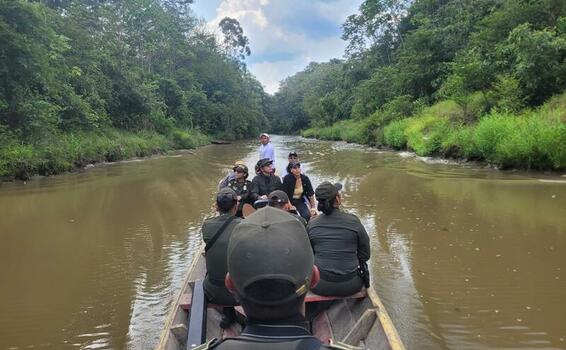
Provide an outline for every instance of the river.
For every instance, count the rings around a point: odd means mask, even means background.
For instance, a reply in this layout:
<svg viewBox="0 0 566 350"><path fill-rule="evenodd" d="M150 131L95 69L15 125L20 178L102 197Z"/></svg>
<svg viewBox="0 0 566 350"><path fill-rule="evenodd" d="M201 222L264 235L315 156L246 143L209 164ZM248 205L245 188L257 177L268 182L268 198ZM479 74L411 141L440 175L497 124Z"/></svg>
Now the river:
<svg viewBox="0 0 566 350"><path fill-rule="evenodd" d="M297 151L314 185L326 180L344 183L345 209L360 216L372 239L372 281L408 349L566 349L566 176L519 172L504 172L482 167L418 159L412 156L341 143L275 136L273 140L278 157L277 168L282 170L289 150ZM98 166L81 172L0 185L0 349L38 348L43 349L151 349L156 343L171 302L200 242L199 227L206 216L210 215L216 183L235 160L243 158L252 169L258 155L256 142L240 142L229 145L213 145L191 152Z"/></svg>

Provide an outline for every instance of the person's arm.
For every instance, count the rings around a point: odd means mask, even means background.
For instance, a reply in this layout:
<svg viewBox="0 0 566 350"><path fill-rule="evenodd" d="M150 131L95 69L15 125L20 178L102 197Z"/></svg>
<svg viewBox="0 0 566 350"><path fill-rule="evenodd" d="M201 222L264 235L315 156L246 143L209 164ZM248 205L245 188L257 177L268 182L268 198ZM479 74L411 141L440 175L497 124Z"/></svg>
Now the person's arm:
<svg viewBox="0 0 566 350"><path fill-rule="evenodd" d="M241 197L240 201L243 203L250 203L251 201L251 183L249 180L246 185L246 190L242 191L240 195Z"/></svg>
<svg viewBox="0 0 566 350"><path fill-rule="evenodd" d="M251 201L252 203L256 201L258 199L259 195L259 184L257 180L256 181L257 177L254 177L254 178L251 183L250 196Z"/></svg>
<svg viewBox="0 0 566 350"><path fill-rule="evenodd" d="M219 190L227 186L228 186L229 181L230 177L230 175L228 175L222 179L219 183L218 186L218 190Z"/></svg>
<svg viewBox="0 0 566 350"><path fill-rule="evenodd" d="M275 154L273 145L270 143L269 142L270 147L268 149L266 153L266 158L269 158L273 163L273 167L275 167Z"/></svg>
<svg viewBox="0 0 566 350"><path fill-rule="evenodd" d="M311 182L309 177L303 174L301 174L301 177L303 185L303 192L306 196L310 198L310 197L314 196L314 190Z"/></svg>
<svg viewBox="0 0 566 350"><path fill-rule="evenodd" d="M283 179L282 183L282 187L281 189L286 193L290 200L291 199L292 199L295 184L293 180L294 180L294 178L292 174L287 174Z"/></svg>
<svg viewBox="0 0 566 350"><path fill-rule="evenodd" d="M368 261L371 255L370 242L369 236L360 220L356 217L359 226L358 231L358 258L363 261Z"/></svg>
<svg viewBox="0 0 566 350"><path fill-rule="evenodd" d="M274 175L275 179L274 184L274 190L282 190L283 188L283 184L280 177Z"/></svg>

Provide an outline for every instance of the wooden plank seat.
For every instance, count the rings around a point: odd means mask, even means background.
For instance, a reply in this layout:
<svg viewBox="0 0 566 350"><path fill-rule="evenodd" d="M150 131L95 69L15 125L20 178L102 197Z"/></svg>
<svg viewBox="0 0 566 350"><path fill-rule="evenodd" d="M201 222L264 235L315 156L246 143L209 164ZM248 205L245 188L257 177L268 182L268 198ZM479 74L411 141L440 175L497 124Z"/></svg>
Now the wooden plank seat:
<svg viewBox="0 0 566 350"><path fill-rule="evenodd" d="M323 301L331 301L335 300L352 299L358 299L365 298L367 295L366 289L362 288L360 291L352 295L344 297L332 296L323 296L315 294L311 292L308 293L305 299L306 303L318 302Z"/></svg>
<svg viewBox="0 0 566 350"><path fill-rule="evenodd" d="M180 298L179 306L184 310L189 311L191 308L192 294L190 293L183 293ZM218 310L220 310L227 305L214 304L210 303L206 305L209 307L207 308L214 308ZM236 311L245 317L245 313L242 307L238 305L239 306L235 306Z"/></svg>
<svg viewBox="0 0 566 350"><path fill-rule="evenodd" d="M324 301L340 300L345 299L356 299L365 298L367 295L366 289L362 288L360 291L352 295L344 297L330 296L323 296L315 294L311 292L308 293L305 299L305 302L308 303ZM191 293L183 293L180 298L180 307L185 310L190 310L192 295ZM209 304L209 307L222 307L225 305ZM237 311L244 314L241 307L236 307Z"/></svg>

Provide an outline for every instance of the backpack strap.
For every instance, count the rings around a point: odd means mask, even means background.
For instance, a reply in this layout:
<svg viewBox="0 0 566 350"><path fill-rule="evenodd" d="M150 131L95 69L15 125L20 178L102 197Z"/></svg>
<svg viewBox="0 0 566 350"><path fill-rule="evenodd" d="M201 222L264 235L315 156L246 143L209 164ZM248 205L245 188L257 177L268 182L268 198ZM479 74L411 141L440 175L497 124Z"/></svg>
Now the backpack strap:
<svg viewBox="0 0 566 350"><path fill-rule="evenodd" d="M218 230L216 233L206 245L205 248L205 253L210 249L222 234L228 226L236 217L237 216L231 216L226 220Z"/></svg>

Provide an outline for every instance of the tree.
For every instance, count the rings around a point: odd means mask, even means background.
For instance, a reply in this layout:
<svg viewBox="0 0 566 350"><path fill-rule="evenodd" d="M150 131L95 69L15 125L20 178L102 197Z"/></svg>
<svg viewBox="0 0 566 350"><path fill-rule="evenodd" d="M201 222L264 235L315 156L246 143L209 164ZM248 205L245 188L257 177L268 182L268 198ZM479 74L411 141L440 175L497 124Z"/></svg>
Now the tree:
<svg viewBox="0 0 566 350"><path fill-rule="evenodd" d="M229 17L225 17L220 21L219 26L224 36L224 46L227 53L232 56L240 60L244 60L246 56L250 56L251 52L249 45L249 40L244 34L243 29L240 24L237 20Z"/></svg>

